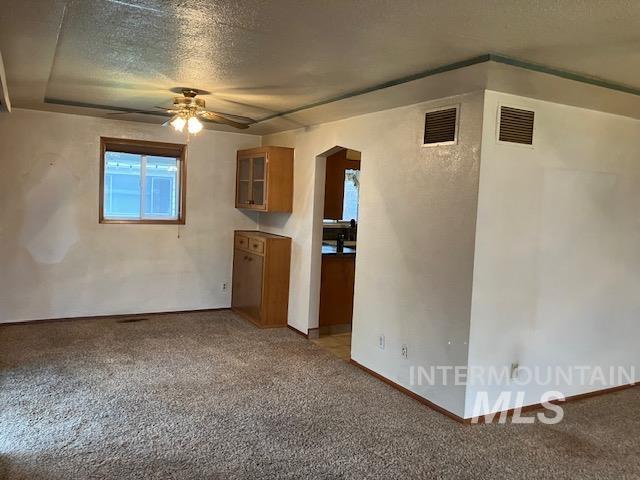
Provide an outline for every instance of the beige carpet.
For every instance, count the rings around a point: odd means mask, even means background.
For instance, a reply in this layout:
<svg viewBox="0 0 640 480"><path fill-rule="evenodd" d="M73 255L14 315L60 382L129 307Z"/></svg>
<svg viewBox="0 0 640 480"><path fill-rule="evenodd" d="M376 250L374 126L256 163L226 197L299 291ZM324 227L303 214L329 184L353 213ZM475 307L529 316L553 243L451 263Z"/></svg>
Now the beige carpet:
<svg viewBox="0 0 640 480"><path fill-rule="evenodd" d="M640 478L640 388L570 404L562 424L462 426L403 395L287 329L259 330L229 312L153 316L138 322L104 319L0 327L0 479L270 479L274 478L359 479L467 478L472 479L560 478L622 479Z"/></svg>

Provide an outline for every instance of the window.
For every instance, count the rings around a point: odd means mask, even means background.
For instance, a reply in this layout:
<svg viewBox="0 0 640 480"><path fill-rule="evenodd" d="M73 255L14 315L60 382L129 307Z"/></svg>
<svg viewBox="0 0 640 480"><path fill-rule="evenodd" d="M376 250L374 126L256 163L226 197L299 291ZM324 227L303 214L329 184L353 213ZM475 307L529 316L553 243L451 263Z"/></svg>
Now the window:
<svg viewBox="0 0 640 480"><path fill-rule="evenodd" d="M346 169L345 173L343 211L342 220L349 220L353 219L357 221L358 219L359 193L359 178L360 170Z"/></svg>
<svg viewBox="0 0 640 480"><path fill-rule="evenodd" d="M105 138L101 138L100 212L99 223L136 223L151 224L158 223L185 224L186 145L128 140Z"/></svg>

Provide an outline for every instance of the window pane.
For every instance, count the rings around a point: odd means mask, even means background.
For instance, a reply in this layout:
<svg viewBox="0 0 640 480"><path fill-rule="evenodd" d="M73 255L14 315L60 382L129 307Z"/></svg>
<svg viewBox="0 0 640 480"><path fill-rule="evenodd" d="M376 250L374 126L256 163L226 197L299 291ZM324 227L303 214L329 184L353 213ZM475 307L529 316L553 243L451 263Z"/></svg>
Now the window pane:
<svg viewBox="0 0 640 480"><path fill-rule="evenodd" d="M253 181L252 184L252 200L255 205L264 205L264 181Z"/></svg>
<svg viewBox="0 0 640 480"><path fill-rule="evenodd" d="M350 219L358 220L359 189L359 175L360 171L358 170L347 169L345 172L344 199L342 220L352 220Z"/></svg>
<svg viewBox="0 0 640 480"><path fill-rule="evenodd" d="M239 193L238 196L238 203L241 204L248 204L249 202L249 181L244 181L240 180L238 184Z"/></svg>
<svg viewBox="0 0 640 480"><path fill-rule="evenodd" d="M104 202L104 217L110 219L136 219L140 218L141 155L113 152L106 152L105 157Z"/></svg>
<svg viewBox="0 0 640 480"><path fill-rule="evenodd" d="M249 158L241 158L239 162L239 178L240 180L249 181L250 179L250 175L251 159Z"/></svg>
<svg viewBox="0 0 640 480"><path fill-rule="evenodd" d="M144 208L144 218L154 219L158 218L167 219L178 219L178 193L179 188L178 165L178 160L174 158L147 156L146 161L145 195Z"/></svg>
<svg viewBox="0 0 640 480"><path fill-rule="evenodd" d="M252 174L253 180L265 180L265 157L257 157L253 159L253 170Z"/></svg>

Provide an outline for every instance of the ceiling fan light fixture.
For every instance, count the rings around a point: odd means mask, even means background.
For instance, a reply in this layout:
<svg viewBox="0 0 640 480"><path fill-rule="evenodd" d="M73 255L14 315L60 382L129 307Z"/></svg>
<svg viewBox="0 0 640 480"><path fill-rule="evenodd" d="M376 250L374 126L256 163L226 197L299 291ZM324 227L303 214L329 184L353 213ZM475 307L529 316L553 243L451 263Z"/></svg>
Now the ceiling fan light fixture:
<svg viewBox="0 0 640 480"><path fill-rule="evenodd" d="M175 130L179 132L182 132L187 122L182 116L177 116L177 117L170 122L170 123Z"/></svg>
<svg viewBox="0 0 640 480"><path fill-rule="evenodd" d="M206 110L206 105L205 100L195 97L201 93L208 93L192 89L182 89L183 96L174 97L172 108L154 107L161 110L166 114L170 114L172 117L163 123L163 127L171 125L178 132L183 132L186 126L189 134L194 135L203 130L204 126L199 117L214 123L229 125L239 129L248 129L249 125L255 123L255 120L247 117L232 115ZM150 113L142 111L140 113Z"/></svg>
<svg viewBox="0 0 640 480"><path fill-rule="evenodd" d="M197 117L193 116L188 119L187 124L188 131L189 133L194 135L198 133L203 129L203 125Z"/></svg>

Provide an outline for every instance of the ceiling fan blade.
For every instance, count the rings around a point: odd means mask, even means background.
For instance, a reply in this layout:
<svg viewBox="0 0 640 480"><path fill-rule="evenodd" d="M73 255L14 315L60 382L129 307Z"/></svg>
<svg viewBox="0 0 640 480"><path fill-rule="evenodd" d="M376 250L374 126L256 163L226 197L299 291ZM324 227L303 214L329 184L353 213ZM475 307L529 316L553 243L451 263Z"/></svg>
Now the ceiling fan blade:
<svg viewBox="0 0 640 480"><path fill-rule="evenodd" d="M154 106L153 108L159 109L169 113L176 113L180 111L181 110L168 108L166 107Z"/></svg>
<svg viewBox="0 0 640 480"><path fill-rule="evenodd" d="M136 114L149 114L149 111L141 110L132 110L128 111L109 112L109 113L105 114L109 116L117 115Z"/></svg>
<svg viewBox="0 0 640 480"><path fill-rule="evenodd" d="M169 125L172 121L178 117L178 115L175 115L168 120L162 124L162 127L165 127Z"/></svg>
<svg viewBox="0 0 640 480"><path fill-rule="evenodd" d="M240 129L247 129L250 124L237 122L217 113L209 111L203 111L205 110L198 112L199 115L206 119L217 123L226 124L234 127Z"/></svg>
<svg viewBox="0 0 640 480"><path fill-rule="evenodd" d="M225 117L225 118L242 123L249 124L256 123L256 120L252 119L252 118L240 115L231 114L223 113L225 114L214 112L212 112Z"/></svg>
<svg viewBox="0 0 640 480"><path fill-rule="evenodd" d="M263 106L259 106L257 105L228 98L219 96L217 96L216 100L232 104L233 105L245 108L248 108L252 110L258 110L262 113L268 115L277 113L277 111L268 109ZM253 124L257 122L252 119Z"/></svg>

